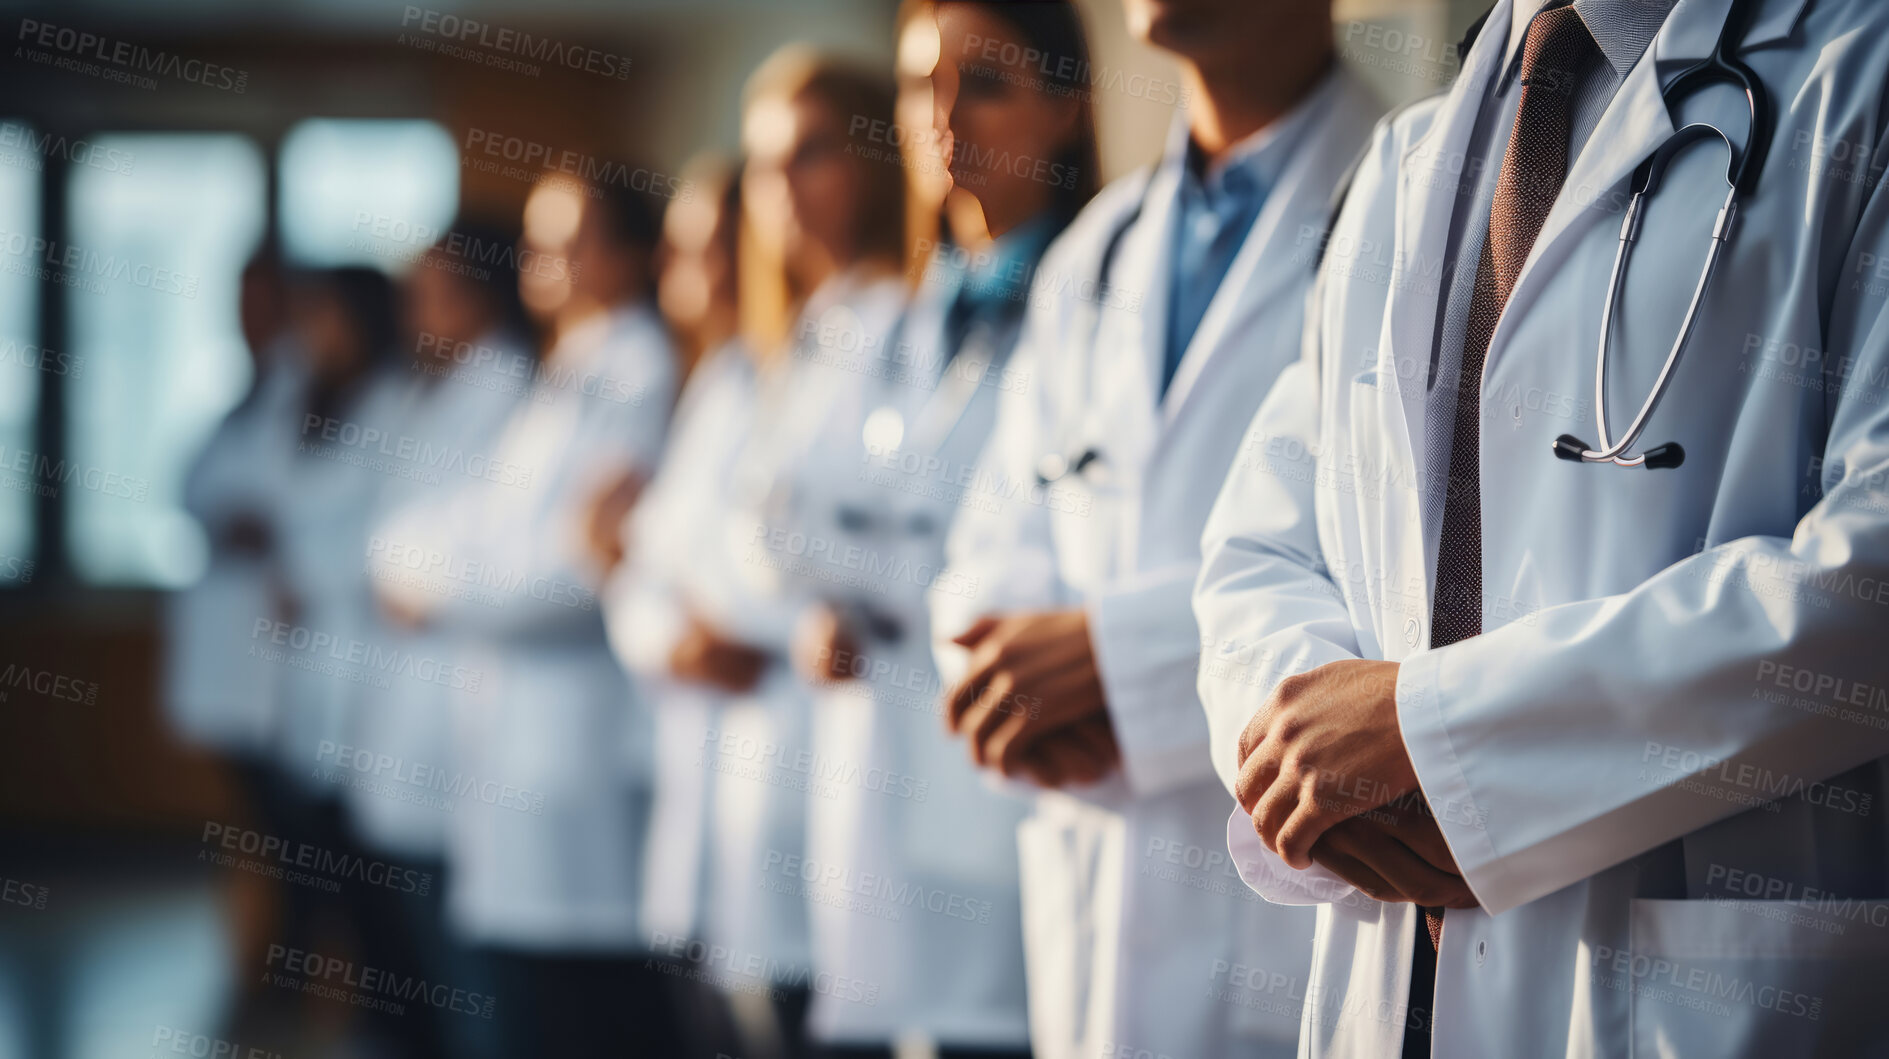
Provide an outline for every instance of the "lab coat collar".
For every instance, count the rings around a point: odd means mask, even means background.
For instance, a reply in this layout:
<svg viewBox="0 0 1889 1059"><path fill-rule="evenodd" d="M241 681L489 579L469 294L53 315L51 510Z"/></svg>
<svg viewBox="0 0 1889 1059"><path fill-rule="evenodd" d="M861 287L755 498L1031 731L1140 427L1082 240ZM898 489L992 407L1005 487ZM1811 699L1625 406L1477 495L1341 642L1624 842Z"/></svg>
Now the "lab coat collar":
<svg viewBox="0 0 1889 1059"><path fill-rule="evenodd" d="M1620 78L1624 80L1643 53L1653 34L1638 36L1627 31L1625 23L1631 16L1607 11L1610 6L1636 6L1652 10L1651 3L1659 3L1662 22L1679 0L1573 0L1569 5L1579 14L1604 56ZM1528 28L1534 16L1552 4L1555 0L1519 0L1512 8L1507 47L1502 67L1506 75L1518 61Z"/></svg>
<svg viewBox="0 0 1889 1059"><path fill-rule="evenodd" d="M1661 32L1677 31L1668 41L1675 54L1661 57L1661 62L1695 61L1711 53L1729 10L1730 0L1715 0L1701 5L1700 0L1662 0L1669 11ZM1638 2L1642 0L1571 0L1571 5L1581 14L1605 57L1624 80L1643 53L1615 29L1616 23L1610 19L1589 17L1592 10L1608 2ZM1761 13L1744 38L1743 49L1776 43L1789 35L1810 0L1796 0L1792 3L1776 4ZM1518 0L1510 10L1509 30L1502 68L1506 71L1518 58L1531 19L1555 0ZM1701 8L1713 14L1682 26L1675 24L1670 15L1689 7Z"/></svg>
<svg viewBox="0 0 1889 1059"><path fill-rule="evenodd" d="M1313 149L1308 141L1319 126L1327 123L1341 99L1351 103L1358 93L1367 92L1341 64L1335 64L1316 87L1289 112L1248 138L1233 158L1250 157L1248 150L1277 154L1269 163L1275 176L1272 187L1187 346L1161 404L1164 427L1180 415L1214 350L1224 348L1227 329L1243 307L1263 303L1303 280L1305 275L1291 254L1267 255L1278 258L1262 264L1259 259L1275 242L1282 222L1319 211L1329 202L1331 183L1311 180L1312 168L1328 153ZM1151 361L1158 372L1162 366L1158 356ZM1164 315L1160 335L1167 331Z"/></svg>
<svg viewBox="0 0 1889 1059"><path fill-rule="evenodd" d="M1152 253L1138 249L1135 259L1157 265L1143 278L1144 310L1137 320L1149 392L1165 426L1179 414L1213 351L1222 346L1223 333L1240 306L1260 303L1303 277L1283 259L1275 268L1255 268L1255 260L1284 216L1298 216L1308 208L1307 196L1315 196L1321 204L1329 199L1330 185L1316 188L1293 174L1305 172L1317 152L1307 141L1343 97L1347 102L1364 89L1341 63L1337 63L1293 109L1236 144L1222 164L1241 165L1267 154L1276 182L1209 303L1163 395L1161 384L1168 303L1175 201L1186 178L1191 135L1185 112L1177 115L1163 160L1148 190L1149 204L1160 208L1145 216L1145 231L1157 240Z"/></svg>
<svg viewBox="0 0 1889 1059"><path fill-rule="evenodd" d="M1425 467L1425 386L1399 384L1399 380L1422 380L1428 377L1440 293L1426 277L1451 275L1451 263L1444 261L1452 212L1470 197L1462 194L1468 148L1480 106L1505 54L1507 41L1502 35L1485 28L1461 60L1461 69L1429 125L1401 154L1397 175L1394 248L1390 258L1390 287L1385 308L1386 324L1375 367L1378 391L1388 417L1401 411L1409 451L1417 468ZM1500 0L1486 18L1489 28L1509 25L1515 0Z"/></svg>

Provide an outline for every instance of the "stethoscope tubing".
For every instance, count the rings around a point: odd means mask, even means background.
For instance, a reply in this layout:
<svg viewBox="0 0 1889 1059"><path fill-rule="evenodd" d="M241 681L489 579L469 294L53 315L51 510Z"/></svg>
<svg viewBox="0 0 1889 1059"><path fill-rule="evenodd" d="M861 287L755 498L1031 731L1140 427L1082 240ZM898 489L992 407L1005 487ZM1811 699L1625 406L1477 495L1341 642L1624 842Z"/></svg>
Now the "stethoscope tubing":
<svg viewBox="0 0 1889 1059"><path fill-rule="evenodd" d="M1553 447L1558 458L1628 467L1648 466L1648 452L1628 455L1666 393L1697 322L1698 316L1737 218L1740 200L1755 187L1772 131L1768 97L1755 73L1734 55L1733 41L1742 37L1749 0L1735 0L1713 54L1681 74L1662 95L1668 105L1712 83L1725 82L1738 86L1746 97L1749 119L1745 148L1741 152L1722 129L1706 123L1691 123L1680 129L1648 159L1634 180L1635 186L1622 227L1603 306L1595 369L1595 412L1600 448L1590 448L1569 434L1557 438ZM1647 197L1657 191L1671 158L1695 140L1714 135L1727 147L1726 194L1709 239L1707 254L1677 335L1651 390L1618 442L1610 440L1607 389L1608 356L1614 315L1632 247L1638 241ZM1675 443L1656 448L1662 458L1653 466L1676 467L1683 459L1683 450Z"/></svg>

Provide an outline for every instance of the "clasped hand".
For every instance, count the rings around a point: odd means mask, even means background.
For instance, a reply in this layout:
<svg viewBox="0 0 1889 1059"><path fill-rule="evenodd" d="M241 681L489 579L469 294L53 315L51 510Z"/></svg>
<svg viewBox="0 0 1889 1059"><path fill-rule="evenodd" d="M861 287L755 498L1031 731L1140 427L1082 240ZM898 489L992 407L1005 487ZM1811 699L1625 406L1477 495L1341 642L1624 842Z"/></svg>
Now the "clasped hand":
<svg viewBox="0 0 1889 1059"><path fill-rule="evenodd" d="M1283 679L1241 733L1235 794L1265 845L1293 868L1304 870L1316 862L1378 900L1411 902L1426 906L1472 907L1476 904L1433 817L1428 813L1398 725L1395 699L1397 663L1347 659Z"/></svg>
<svg viewBox="0 0 1889 1059"><path fill-rule="evenodd" d="M1120 762L1120 752L1107 710L1085 610L1072 609L983 617L952 640L971 652L966 673L944 696L946 719L952 731L965 737L973 761L980 767L994 767L1008 777L1025 776L1045 788L1091 783L1104 777Z"/></svg>

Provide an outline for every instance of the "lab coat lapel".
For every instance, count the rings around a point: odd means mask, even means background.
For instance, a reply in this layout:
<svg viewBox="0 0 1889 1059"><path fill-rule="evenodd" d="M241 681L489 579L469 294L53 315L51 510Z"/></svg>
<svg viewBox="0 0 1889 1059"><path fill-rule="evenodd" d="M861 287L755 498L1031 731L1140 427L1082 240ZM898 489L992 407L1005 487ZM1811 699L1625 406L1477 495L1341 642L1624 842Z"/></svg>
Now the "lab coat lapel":
<svg viewBox="0 0 1889 1059"><path fill-rule="evenodd" d="M1216 359L1230 346L1241 346L1240 342L1228 342L1229 331L1249 319L1255 309L1300 286L1306 274L1290 252L1288 243L1297 233L1283 229L1290 219L1321 215L1330 199L1331 188L1351 159L1347 157L1332 161L1315 128L1302 131L1300 144L1282 170L1277 185L1268 196L1194 333L1161 405L1163 434L1184 411L1199 382L1213 369ZM1335 109L1338 94L1354 90L1347 82L1331 85L1314 104L1324 113L1308 115L1314 123L1322 123Z"/></svg>
<svg viewBox="0 0 1889 1059"><path fill-rule="evenodd" d="M1124 467L1141 467L1157 428L1169 303L1169 282L1175 205L1187 132L1184 118L1178 121L1167 152L1146 187L1140 215L1125 234L1109 267L1111 288L1123 292L1124 300L1138 300L1139 311L1104 305L1092 363L1097 396L1096 425L1120 452Z"/></svg>
<svg viewBox="0 0 1889 1059"><path fill-rule="evenodd" d="M1447 284L1451 272L1445 259L1452 212L1468 198L1461 194L1469 146L1480 105L1505 53L1506 32L1480 33L1433 124L1405 152L1400 161L1391 277L1377 356L1377 372L1385 415L1401 410L1413 467L1424 467L1425 381L1429 375L1440 290L1425 278L1434 275ZM1487 17L1489 26L1507 27L1513 0L1501 0ZM1362 247L1351 250L1361 257L1367 252Z"/></svg>

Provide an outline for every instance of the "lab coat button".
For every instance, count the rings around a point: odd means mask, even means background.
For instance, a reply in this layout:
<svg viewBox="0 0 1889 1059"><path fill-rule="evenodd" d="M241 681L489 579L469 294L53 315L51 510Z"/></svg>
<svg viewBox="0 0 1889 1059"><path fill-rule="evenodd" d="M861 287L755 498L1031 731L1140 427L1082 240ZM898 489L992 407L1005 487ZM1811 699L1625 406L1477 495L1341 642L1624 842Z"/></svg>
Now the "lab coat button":
<svg viewBox="0 0 1889 1059"><path fill-rule="evenodd" d="M1486 960L1487 950L1487 945L1486 940L1478 940L1476 945L1475 956L1476 962L1479 966L1484 964Z"/></svg>
<svg viewBox="0 0 1889 1059"><path fill-rule="evenodd" d="M1421 633L1420 621L1414 617L1410 617L1406 622L1404 629L1404 638L1407 646L1414 646L1418 643Z"/></svg>

